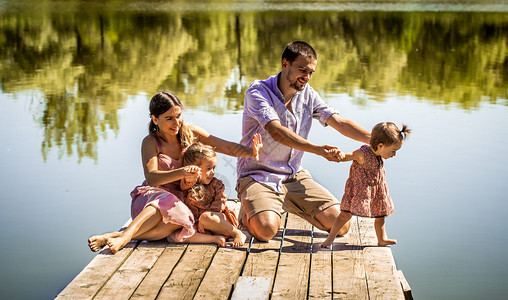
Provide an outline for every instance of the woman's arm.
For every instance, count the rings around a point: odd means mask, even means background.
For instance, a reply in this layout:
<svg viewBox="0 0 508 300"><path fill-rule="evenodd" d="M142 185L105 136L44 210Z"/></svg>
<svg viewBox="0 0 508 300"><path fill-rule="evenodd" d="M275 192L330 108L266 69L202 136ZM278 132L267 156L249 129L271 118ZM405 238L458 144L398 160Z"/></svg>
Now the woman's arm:
<svg viewBox="0 0 508 300"><path fill-rule="evenodd" d="M149 135L143 139L141 148L142 160L144 171L145 177L147 184L151 186L155 186L164 184L176 181L182 179L184 176L189 175L189 168L180 168L168 171L164 171L158 170L157 143L153 136Z"/></svg>
<svg viewBox="0 0 508 300"><path fill-rule="evenodd" d="M199 127L194 125L189 125L194 134L198 136L200 141L205 144L209 145L215 148L215 151L228 155L238 157L251 157L257 160L262 150L262 145L261 136L258 134L254 135L252 148L246 147L237 143L224 140L210 134L203 129Z"/></svg>

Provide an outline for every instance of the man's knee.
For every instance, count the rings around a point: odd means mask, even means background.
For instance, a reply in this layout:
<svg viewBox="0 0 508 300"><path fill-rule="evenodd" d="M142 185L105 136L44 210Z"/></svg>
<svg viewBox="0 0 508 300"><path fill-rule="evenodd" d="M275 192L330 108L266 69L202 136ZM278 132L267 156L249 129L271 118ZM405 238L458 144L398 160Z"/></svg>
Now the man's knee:
<svg viewBox="0 0 508 300"><path fill-rule="evenodd" d="M257 240L262 241L268 241L272 239L277 233L280 227L280 216L274 212L266 211L267 212L262 212L255 215L249 219L249 231Z"/></svg>

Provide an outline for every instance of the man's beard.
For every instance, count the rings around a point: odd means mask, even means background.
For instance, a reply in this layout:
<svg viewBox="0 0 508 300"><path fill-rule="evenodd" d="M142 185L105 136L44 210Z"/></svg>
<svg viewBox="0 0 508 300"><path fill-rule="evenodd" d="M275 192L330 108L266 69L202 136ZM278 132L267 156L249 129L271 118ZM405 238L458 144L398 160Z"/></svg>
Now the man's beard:
<svg viewBox="0 0 508 300"><path fill-rule="evenodd" d="M298 81L298 79L294 79L296 80L293 82L290 81L289 75L288 73L287 78L290 83L289 86L294 89L298 91L303 91L305 84L300 84Z"/></svg>

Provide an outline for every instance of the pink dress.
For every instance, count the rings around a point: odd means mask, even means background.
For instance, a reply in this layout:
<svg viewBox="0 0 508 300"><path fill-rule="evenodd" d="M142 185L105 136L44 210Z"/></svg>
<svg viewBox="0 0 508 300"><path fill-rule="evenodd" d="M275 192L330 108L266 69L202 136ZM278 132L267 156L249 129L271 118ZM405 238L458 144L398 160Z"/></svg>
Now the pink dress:
<svg viewBox="0 0 508 300"><path fill-rule="evenodd" d="M183 194L180 188L179 181L173 182L158 186L148 186L145 180L142 185L135 188L131 193L132 200L131 207L131 216L133 220L144 208L150 205L158 209L162 215L162 219L165 224L170 223L182 226L182 228L172 233L167 239L172 242L184 242L195 233L194 221L194 217L192 213L182 200ZM160 153L162 146L157 136L154 137L157 139L159 153L158 156L158 169L166 171L182 167L181 161L172 158L166 154Z"/></svg>
<svg viewBox="0 0 508 300"><path fill-rule="evenodd" d="M393 203L389 194L388 187L386 183L384 163L381 157L374 154L369 145L364 145L359 149L365 153L365 164L360 164L354 160L351 166L349 178L347 180L344 193L340 207L342 211L350 212L355 215L366 217L386 217L393 213L394 209Z"/></svg>

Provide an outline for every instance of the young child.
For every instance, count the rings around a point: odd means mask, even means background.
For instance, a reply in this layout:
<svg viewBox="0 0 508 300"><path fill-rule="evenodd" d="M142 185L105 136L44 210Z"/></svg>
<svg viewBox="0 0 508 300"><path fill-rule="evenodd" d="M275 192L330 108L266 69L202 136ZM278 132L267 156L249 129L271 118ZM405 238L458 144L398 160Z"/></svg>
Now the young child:
<svg viewBox="0 0 508 300"><path fill-rule="evenodd" d="M191 145L186 149L183 155L183 166L194 166L196 171L196 177L192 180L185 178L181 180L181 188L184 193L184 203L189 207L198 223L198 232L204 233L207 230L217 234L230 236L234 239L231 245L237 247L244 244L246 237L241 230L237 228L238 222L235 215L229 211L226 205L227 196L225 194L225 187L221 180L214 177L215 169L217 162L217 156L212 147L202 144L198 142Z"/></svg>
<svg viewBox="0 0 508 300"><path fill-rule="evenodd" d="M374 225L379 247L396 244L396 240L388 239L385 230L385 218L394 212L394 208L393 203L389 194L385 178L384 159L392 158L401 147L405 139L411 132L404 123L401 131L394 123L388 122L384 122L374 126L371 133L370 145L364 145L359 149L351 153L339 153L339 158L343 161L348 161L353 160L350 170L350 174L347 180L344 193L340 207L340 212L333 225L329 235L326 240L322 243L321 247L327 248L332 244L340 229L351 219L352 215L375 218Z"/></svg>

